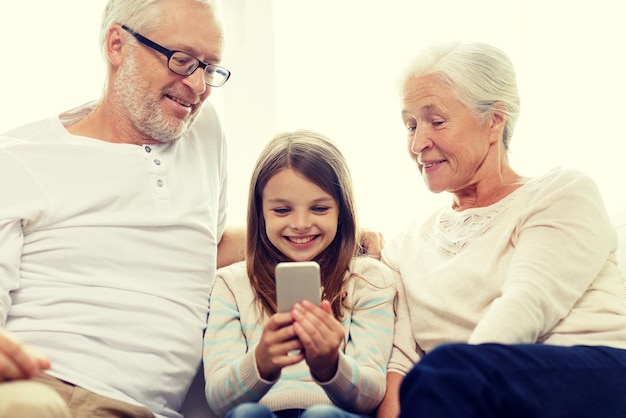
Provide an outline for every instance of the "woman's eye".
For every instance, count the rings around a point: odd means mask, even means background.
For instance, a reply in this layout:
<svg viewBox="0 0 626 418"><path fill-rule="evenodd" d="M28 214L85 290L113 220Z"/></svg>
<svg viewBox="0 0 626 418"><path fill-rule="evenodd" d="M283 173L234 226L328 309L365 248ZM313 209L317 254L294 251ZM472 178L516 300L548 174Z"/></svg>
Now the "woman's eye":
<svg viewBox="0 0 626 418"><path fill-rule="evenodd" d="M416 125L406 125L407 132L410 133L414 133L416 129Z"/></svg>

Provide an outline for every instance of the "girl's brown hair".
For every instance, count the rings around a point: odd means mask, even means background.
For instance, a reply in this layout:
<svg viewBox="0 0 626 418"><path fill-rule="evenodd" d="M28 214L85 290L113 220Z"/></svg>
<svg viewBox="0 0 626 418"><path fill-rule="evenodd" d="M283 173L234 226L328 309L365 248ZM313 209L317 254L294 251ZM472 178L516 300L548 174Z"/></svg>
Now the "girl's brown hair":
<svg viewBox="0 0 626 418"><path fill-rule="evenodd" d="M246 253L247 271L250 281L262 310L271 315L277 312L274 270L278 262L291 261L273 245L267 236L262 204L262 193L269 180L280 171L290 168L301 174L333 197L338 205L339 213L337 234L331 244L313 259L320 264L323 290L322 298L330 301L334 316L341 320L344 297L343 282L351 261L359 250L357 224L351 177L344 157L335 145L326 137L313 131L299 130L280 134L271 140L259 156L250 184L247 223L247 243Z"/></svg>

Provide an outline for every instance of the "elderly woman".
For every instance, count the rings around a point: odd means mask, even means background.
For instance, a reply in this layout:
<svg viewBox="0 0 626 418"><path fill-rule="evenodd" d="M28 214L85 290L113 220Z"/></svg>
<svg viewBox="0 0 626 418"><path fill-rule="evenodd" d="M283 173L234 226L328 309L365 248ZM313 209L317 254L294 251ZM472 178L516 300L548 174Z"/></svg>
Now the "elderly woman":
<svg viewBox="0 0 626 418"><path fill-rule="evenodd" d="M388 372L388 392L378 411L378 417L496 417L626 417L626 301L615 256L617 240L595 183L581 172L557 168L535 178L521 176L510 165L507 153L520 106L514 70L508 57L495 47L479 43L457 43L428 50L417 57L402 81L402 118L407 130L407 147L430 191L451 193L452 204L435 212L423 222L415 223L383 249L383 260L398 272L400 293L394 352Z"/></svg>

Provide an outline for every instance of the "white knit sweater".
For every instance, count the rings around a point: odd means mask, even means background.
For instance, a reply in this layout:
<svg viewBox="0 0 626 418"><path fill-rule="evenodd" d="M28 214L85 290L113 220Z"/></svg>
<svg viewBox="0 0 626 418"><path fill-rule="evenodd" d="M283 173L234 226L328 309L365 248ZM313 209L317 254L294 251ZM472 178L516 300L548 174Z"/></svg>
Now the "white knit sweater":
<svg viewBox="0 0 626 418"><path fill-rule="evenodd" d="M385 247L382 259L400 275L408 304L399 309L409 317L399 318L400 325L396 328L396 347L390 369L403 373L419 355L443 343L460 342L478 343L495 342L508 344L521 343L543 343L557 345L603 345L626 348L626 301L620 279L622 275L616 264L617 236L608 218L598 188L589 177L577 171L556 169L532 180L499 202L490 206L457 212L446 206L422 223L416 223Z"/></svg>

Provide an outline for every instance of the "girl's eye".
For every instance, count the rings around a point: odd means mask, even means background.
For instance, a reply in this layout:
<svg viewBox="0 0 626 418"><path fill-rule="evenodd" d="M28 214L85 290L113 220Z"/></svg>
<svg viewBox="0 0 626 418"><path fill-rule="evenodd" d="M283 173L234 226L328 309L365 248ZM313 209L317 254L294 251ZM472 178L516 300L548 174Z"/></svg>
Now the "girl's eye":
<svg viewBox="0 0 626 418"><path fill-rule="evenodd" d="M312 210L317 213L324 213L328 211L329 209L329 207L319 206L315 206L317 207L313 207Z"/></svg>
<svg viewBox="0 0 626 418"><path fill-rule="evenodd" d="M272 211L277 214L280 215L288 214L290 210L287 208L276 208L272 209Z"/></svg>

